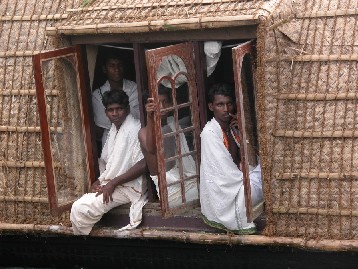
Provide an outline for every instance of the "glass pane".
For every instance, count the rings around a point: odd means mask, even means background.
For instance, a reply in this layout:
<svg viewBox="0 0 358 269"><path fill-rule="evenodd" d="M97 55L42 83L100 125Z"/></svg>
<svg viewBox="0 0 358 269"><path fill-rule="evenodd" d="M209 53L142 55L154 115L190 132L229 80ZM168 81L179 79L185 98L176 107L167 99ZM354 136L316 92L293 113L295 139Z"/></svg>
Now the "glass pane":
<svg viewBox="0 0 358 269"><path fill-rule="evenodd" d="M192 179L186 180L184 184L185 192L185 198L186 202L190 202L199 199L198 178L194 178Z"/></svg>
<svg viewBox="0 0 358 269"><path fill-rule="evenodd" d="M186 131L188 132L181 133L180 136L183 137L181 146L182 150L182 155L186 153L194 151L196 147L195 147L194 131ZM191 155L193 155L192 153ZM196 169L195 170L196 172Z"/></svg>
<svg viewBox="0 0 358 269"><path fill-rule="evenodd" d="M178 105L189 102L189 89L186 75L182 74L179 74L175 79L175 81L180 81L180 87L177 87L176 94L176 104ZM179 83L177 83L175 84L179 84Z"/></svg>
<svg viewBox="0 0 358 269"><path fill-rule="evenodd" d="M159 103L161 118L160 116L161 122L161 126L164 126L168 124L168 122L172 122L174 121L174 117L173 96L172 98L173 92L171 88L171 87L167 87L163 85L168 85L170 86L171 84L170 80L166 79L162 79L159 83L157 91L158 91L158 103ZM168 132L168 128L167 126L165 132Z"/></svg>
<svg viewBox="0 0 358 269"><path fill-rule="evenodd" d="M43 81L46 94L56 91L57 95L53 96L48 95L46 98L47 116L50 128L51 138L51 148L53 157L56 194L59 206L70 203L80 197L84 192L84 186L83 182L87 180L87 169L84 139L82 131L81 110L79 105L78 86L75 55L67 55L66 57L47 60L42 62Z"/></svg>
<svg viewBox="0 0 358 269"><path fill-rule="evenodd" d="M191 131L186 133L179 133L171 135L164 139L164 150L166 157L165 163L166 165L166 178L168 195L169 207L175 207L187 201L188 198L183 197L183 192L186 197L190 194L191 200L198 199L197 186L196 180L183 181L184 180L197 175L197 166L195 158L193 158L193 154L187 155L190 151L186 139L185 134L193 135ZM184 191L190 191L190 193L188 194Z"/></svg>
<svg viewBox="0 0 358 269"><path fill-rule="evenodd" d="M191 110L189 106L188 106L178 109L178 116L179 124L182 130L183 129L193 126L192 125L191 114Z"/></svg>
<svg viewBox="0 0 358 269"><path fill-rule="evenodd" d="M187 69L184 62L179 56L175 55L170 55L163 57L159 67L157 71L156 76L157 81L161 78L166 76L172 78L172 81L176 81L174 85L170 84L168 80L162 83L165 87L171 88L173 87L177 88L181 86L182 84L187 83L187 78L184 76L178 74L181 73L187 73Z"/></svg>

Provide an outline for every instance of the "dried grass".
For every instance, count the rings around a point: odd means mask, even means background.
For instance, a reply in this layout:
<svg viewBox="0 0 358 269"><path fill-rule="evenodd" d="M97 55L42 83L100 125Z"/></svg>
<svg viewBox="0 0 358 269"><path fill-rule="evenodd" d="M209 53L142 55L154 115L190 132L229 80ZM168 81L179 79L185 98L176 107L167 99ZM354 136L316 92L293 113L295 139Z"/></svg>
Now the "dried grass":
<svg viewBox="0 0 358 269"><path fill-rule="evenodd" d="M358 36L356 32L357 15L317 17L308 18L310 14L314 15L316 11L352 10L358 7L357 1L294 1L292 11L299 13L305 13L308 17L289 20L267 31L263 29L260 33L265 42L258 46L261 50L261 75L264 79L259 85L258 102L261 109L260 113L265 120L260 137L261 146L268 153L263 162L266 191L265 195L268 212L268 226L265 232L269 235L311 238L350 239L357 238L358 218L352 214L358 211L357 195L358 189L358 177L349 175L358 172L358 137L325 137L322 132L357 130L357 97L332 100L316 100L308 99L309 95L349 94L357 91L358 71L357 61L320 61L318 55L336 55L349 57L358 53ZM278 129L284 134L290 131L300 131L309 134L305 137L272 136ZM298 55L307 55L316 60L306 62L279 60L280 57L293 58ZM290 99L276 99L281 95L287 93L300 94L304 98ZM273 25L279 20L275 15L268 21L268 26ZM306 208L310 210L322 209L321 213L312 213L301 211ZM293 176L289 179L280 179L283 173ZM318 173L325 174L326 178L318 178L313 175ZM308 137L312 132L317 132L322 136ZM310 174L310 178L300 177L303 173ZM339 178L329 176L339 172Z"/></svg>

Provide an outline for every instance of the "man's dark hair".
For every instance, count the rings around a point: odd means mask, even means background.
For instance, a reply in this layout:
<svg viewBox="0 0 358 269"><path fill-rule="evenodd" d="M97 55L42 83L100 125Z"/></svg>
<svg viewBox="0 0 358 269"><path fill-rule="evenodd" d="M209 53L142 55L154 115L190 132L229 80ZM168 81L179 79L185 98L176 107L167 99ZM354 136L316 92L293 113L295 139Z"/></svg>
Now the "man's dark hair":
<svg viewBox="0 0 358 269"><path fill-rule="evenodd" d="M118 104L122 106L124 107L122 108L127 108L129 104L129 99L127 94L123 91L113 90L111 90L104 93L103 96L102 102L105 108L106 108L110 105L114 104Z"/></svg>
<svg viewBox="0 0 358 269"><path fill-rule="evenodd" d="M212 85L208 93L208 103L212 103L214 100L214 96L217 95L221 95L229 97L233 99L234 101L234 90L232 86L230 84L226 83L217 83L213 85Z"/></svg>
<svg viewBox="0 0 358 269"><path fill-rule="evenodd" d="M161 95L166 95L169 101L172 102L172 99L171 88L168 88L161 84L158 87L158 94Z"/></svg>
<svg viewBox="0 0 358 269"><path fill-rule="evenodd" d="M109 52L111 53L105 53L103 56L102 61L102 65L105 66L108 62L108 61L112 59L119 60L123 65L123 60L121 56L118 54L114 52Z"/></svg>

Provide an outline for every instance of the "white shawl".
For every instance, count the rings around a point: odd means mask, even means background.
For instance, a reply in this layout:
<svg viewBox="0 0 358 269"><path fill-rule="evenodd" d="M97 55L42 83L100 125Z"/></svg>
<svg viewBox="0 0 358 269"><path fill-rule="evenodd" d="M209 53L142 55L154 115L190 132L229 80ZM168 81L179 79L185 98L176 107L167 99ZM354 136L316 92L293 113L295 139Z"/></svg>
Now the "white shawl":
<svg viewBox="0 0 358 269"><path fill-rule="evenodd" d="M140 148L140 144L138 138L138 132L141 126L138 120L134 119L132 115L128 115L127 117L118 131L115 125L112 124L109 134L100 159L100 163L104 163L106 166L100 166L101 174L99 178L101 185L105 185L110 180L126 172L139 161L144 158ZM142 217L142 207L146 204L147 200L146 182L142 176L116 187L121 189L130 197L132 203L131 204L129 216L130 216L130 224L122 228L121 230L136 228L140 224Z"/></svg>
<svg viewBox="0 0 358 269"><path fill-rule="evenodd" d="M110 180L126 172L139 161L144 158L140 148L138 137L138 132L141 126L138 120L134 119L132 115L128 115L119 130L117 132L116 126L112 124L106 143L101 154L101 158L105 164L105 170L101 172L99 179L101 184L105 184ZM123 184L123 186L127 186L135 188L138 191L142 192L142 176L132 181Z"/></svg>
<svg viewBox="0 0 358 269"><path fill-rule="evenodd" d="M223 140L223 135L222 130L218 122L214 118L206 124L201 134L201 156L200 179L200 191L201 209L203 214L209 221L213 221L221 224L231 230L236 230L246 228L253 225L248 223L247 224L245 202L243 188L243 175L234 162L229 152L225 146ZM251 185L257 185L261 187L260 165L250 173Z"/></svg>

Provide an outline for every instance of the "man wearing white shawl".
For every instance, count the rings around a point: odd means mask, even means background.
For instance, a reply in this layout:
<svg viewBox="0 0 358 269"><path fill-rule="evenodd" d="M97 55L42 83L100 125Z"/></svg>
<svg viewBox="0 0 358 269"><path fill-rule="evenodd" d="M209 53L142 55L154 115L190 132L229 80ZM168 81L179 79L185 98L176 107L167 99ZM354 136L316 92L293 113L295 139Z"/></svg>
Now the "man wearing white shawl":
<svg viewBox="0 0 358 269"><path fill-rule="evenodd" d="M103 102L106 108L106 113L109 119L112 123L108 138L103 149L101 157L99 161L100 165L100 176L96 182L90 187L92 192L84 195L72 205L70 217L72 224L74 234L88 235L95 223L99 221L104 214L113 208L123 204L131 203L130 210L130 224L121 229L132 229L136 227L140 224L142 217L142 209L147 201L147 194L146 181L141 177L147 169L138 139L138 132L140 128L140 122L132 117L129 113L128 96L122 91L109 91L104 94Z"/></svg>
<svg viewBox="0 0 358 269"><path fill-rule="evenodd" d="M151 177L155 185L159 199L160 197L158 176L157 151L154 134L154 112L156 109L153 98L148 98L145 108L147 113L147 125L139 131L139 138L141 146ZM180 180L179 167L178 161L166 162L166 180L167 184L178 183L167 187L169 208L170 208L182 205L183 204ZM166 109L172 106L172 102L171 89L167 88L162 85L160 85L158 89L158 96L160 109ZM185 201L188 202L198 199L198 189L196 179L185 181ZM183 173L185 177L189 177L197 173L194 160L191 155L182 157L182 163ZM168 117L168 112L161 112L161 125L163 134L169 133L175 131L174 121L173 117ZM177 155L176 150L176 144L174 136L164 138L164 154L166 159ZM184 154L189 152L189 150L186 139L184 134L180 132L179 136L181 149L181 153Z"/></svg>
<svg viewBox="0 0 358 269"><path fill-rule="evenodd" d="M112 124L108 118L105 112L105 108L102 102L103 94L111 90L115 90L124 91L128 95L129 99L130 112L132 116L136 119L140 119L139 108L137 86L135 82L128 80L123 78L124 68L124 64L122 60L118 55L114 54L106 55L102 69L103 73L107 76L107 81L102 86L95 90L92 94L92 104L94 115L94 121L96 126L97 140L101 140L102 144L102 149L106 141L107 136Z"/></svg>
<svg viewBox="0 0 358 269"><path fill-rule="evenodd" d="M231 231L240 234L251 234L256 232L255 224L247 222L244 192L243 177L240 167L240 162L239 139L237 127L237 121L232 113L234 109L233 103L232 90L231 86L224 84L216 84L209 90L209 109L214 113L214 118L207 123L201 134L201 156L200 179L200 193L201 209L204 221L209 225L217 228ZM254 205L262 200L262 192L261 173L260 164L249 172L251 187L251 198Z"/></svg>

